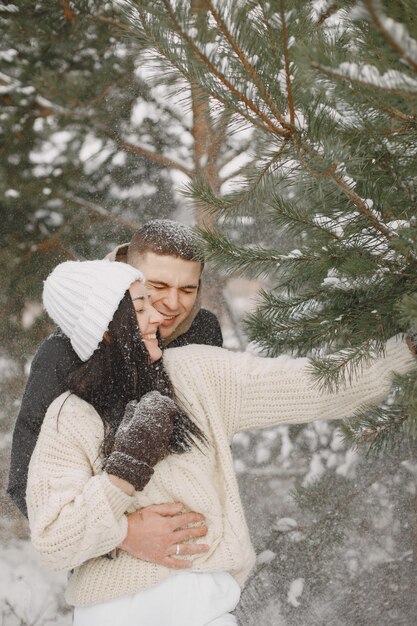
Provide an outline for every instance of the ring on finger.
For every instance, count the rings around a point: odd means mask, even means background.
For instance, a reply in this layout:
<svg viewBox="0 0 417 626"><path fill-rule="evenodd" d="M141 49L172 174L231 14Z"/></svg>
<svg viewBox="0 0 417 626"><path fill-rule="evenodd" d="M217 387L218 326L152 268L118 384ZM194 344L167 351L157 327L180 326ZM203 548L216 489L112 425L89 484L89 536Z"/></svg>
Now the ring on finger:
<svg viewBox="0 0 417 626"><path fill-rule="evenodd" d="M176 556L180 555L180 544L177 543L176 546L175 554Z"/></svg>

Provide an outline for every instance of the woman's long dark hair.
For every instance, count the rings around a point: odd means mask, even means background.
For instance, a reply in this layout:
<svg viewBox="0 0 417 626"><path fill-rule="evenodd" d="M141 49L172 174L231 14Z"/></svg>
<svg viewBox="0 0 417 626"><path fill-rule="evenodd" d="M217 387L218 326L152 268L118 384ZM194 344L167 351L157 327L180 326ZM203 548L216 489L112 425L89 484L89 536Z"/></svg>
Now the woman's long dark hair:
<svg viewBox="0 0 417 626"><path fill-rule="evenodd" d="M91 357L71 374L69 380L69 389L94 407L102 419L105 426L105 438L103 444L103 451L106 456L111 451L115 433L123 416L127 402L134 400L140 400L143 395L152 390L156 390L176 401L172 384L163 366L162 359L154 363L150 363L148 352L140 334L132 301L127 290L108 328L109 340L103 340ZM179 407L174 420L174 426L170 444L170 452L179 454L190 450L193 444L208 442L200 429Z"/></svg>

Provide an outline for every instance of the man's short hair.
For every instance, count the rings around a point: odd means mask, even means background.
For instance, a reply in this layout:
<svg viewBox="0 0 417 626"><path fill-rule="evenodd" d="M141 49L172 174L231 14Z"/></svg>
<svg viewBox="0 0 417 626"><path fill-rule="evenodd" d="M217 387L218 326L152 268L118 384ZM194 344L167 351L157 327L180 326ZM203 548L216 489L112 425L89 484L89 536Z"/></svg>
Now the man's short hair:
<svg viewBox="0 0 417 626"><path fill-rule="evenodd" d="M204 259L200 243L196 234L192 228L184 224L168 219L156 219L148 222L135 232L128 247L127 258L128 263L135 266L141 256L148 252L152 252L156 254L178 257L187 260L198 262L204 267Z"/></svg>

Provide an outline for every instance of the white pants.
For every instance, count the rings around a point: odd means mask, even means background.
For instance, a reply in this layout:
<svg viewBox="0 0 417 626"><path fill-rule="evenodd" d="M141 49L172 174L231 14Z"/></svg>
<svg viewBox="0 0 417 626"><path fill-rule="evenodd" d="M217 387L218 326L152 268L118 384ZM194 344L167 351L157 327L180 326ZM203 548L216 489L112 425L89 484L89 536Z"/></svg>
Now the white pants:
<svg viewBox="0 0 417 626"><path fill-rule="evenodd" d="M229 613L234 610L240 598L240 587L230 574L225 572L205 573L181 572L171 576L165 581L142 592L86 607L76 607L74 611L74 626L237 626L237 619Z"/></svg>

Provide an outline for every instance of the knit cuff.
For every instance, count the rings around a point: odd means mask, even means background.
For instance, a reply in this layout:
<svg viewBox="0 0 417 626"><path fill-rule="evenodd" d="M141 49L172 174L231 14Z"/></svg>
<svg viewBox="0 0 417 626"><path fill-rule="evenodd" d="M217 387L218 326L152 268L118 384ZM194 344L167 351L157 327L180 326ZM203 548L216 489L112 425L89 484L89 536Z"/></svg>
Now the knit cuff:
<svg viewBox="0 0 417 626"><path fill-rule="evenodd" d="M104 468L107 474L112 474L127 481L134 487L136 491L141 491L148 483L154 472L153 468L149 466L146 462L137 459L125 453L118 451L113 451L105 461Z"/></svg>

